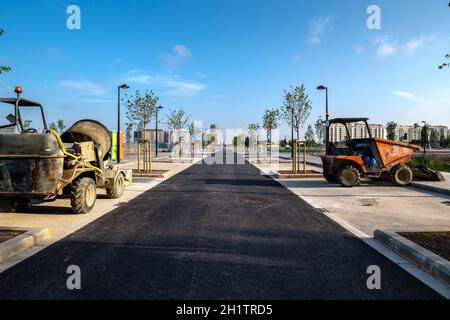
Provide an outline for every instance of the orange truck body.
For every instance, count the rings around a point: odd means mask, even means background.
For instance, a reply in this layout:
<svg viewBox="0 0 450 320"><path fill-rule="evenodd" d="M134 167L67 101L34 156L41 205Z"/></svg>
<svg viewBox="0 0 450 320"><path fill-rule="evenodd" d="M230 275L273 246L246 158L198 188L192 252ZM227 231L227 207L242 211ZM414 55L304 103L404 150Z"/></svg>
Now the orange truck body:
<svg viewBox="0 0 450 320"><path fill-rule="evenodd" d="M422 149L417 146L400 142L389 140L388 139L374 138L374 140L378 150L380 158L384 167L392 167L400 163L409 163L412 159L413 153Z"/></svg>

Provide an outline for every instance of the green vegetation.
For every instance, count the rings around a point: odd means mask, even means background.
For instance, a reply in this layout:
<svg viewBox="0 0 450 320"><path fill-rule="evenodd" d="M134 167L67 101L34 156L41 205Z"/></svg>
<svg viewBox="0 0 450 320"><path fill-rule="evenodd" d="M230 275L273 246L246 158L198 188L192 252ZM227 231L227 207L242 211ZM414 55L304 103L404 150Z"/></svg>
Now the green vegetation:
<svg viewBox="0 0 450 320"><path fill-rule="evenodd" d="M0 74L3 73L8 72L12 69L10 67L4 66L0 66ZM0 35L1 37L4 33L4 30L2 29L0 29Z"/></svg>
<svg viewBox="0 0 450 320"><path fill-rule="evenodd" d="M442 68L449 67L450 65L450 63L446 62L442 64L439 66L439 69L444 69ZM448 54L444 57L447 59L450 59L450 54Z"/></svg>
<svg viewBox="0 0 450 320"><path fill-rule="evenodd" d="M308 96L305 91L305 87L303 84L300 86L291 86L289 90L285 90L283 106L280 111L281 111L281 115L288 125L293 128L296 133L296 139L299 140L300 130L308 118L310 114L312 107L311 102Z"/></svg>
<svg viewBox="0 0 450 320"><path fill-rule="evenodd" d="M435 155L428 155L427 154L425 162L423 157L417 157L413 159L412 165L413 167L421 165L424 165L428 167L433 170L437 171L450 172L450 158L439 157Z"/></svg>
<svg viewBox="0 0 450 320"><path fill-rule="evenodd" d="M315 131L318 141L319 144L321 144L324 142L325 128L324 120L323 120L322 116L319 116L319 117L314 125Z"/></svg>
<svg viewBox="0 0 450 320"><path fill-rule="evenodd" d="M280 117L279 111L276 109L266 109L264 114L263 117L263 128L266 129L267 133L267 138L268 142L272 143L272 130L273 130L277 129L279 125L278 121Z"/></svg>
<svg viewBox="0 0 450 320"><path fill-rule="evenodd" d="M127 125L137 126L138 131L144 132L147 126L150 122L154 114L156 105L159 99L150 89L150 91L146 90L143 94L138 90L136 90L135 95L129 95L125 94L126 99L125 103L127 111L126 114L129 122Z"/></svg>
<svg viewBox="0 0 450 320"><path fill-rule="evenodd" d="M396 139L396 134L395 132L397 127L397 123L396 123L392 121L386 124L387 138L387 139L395 141Z"/></svg>

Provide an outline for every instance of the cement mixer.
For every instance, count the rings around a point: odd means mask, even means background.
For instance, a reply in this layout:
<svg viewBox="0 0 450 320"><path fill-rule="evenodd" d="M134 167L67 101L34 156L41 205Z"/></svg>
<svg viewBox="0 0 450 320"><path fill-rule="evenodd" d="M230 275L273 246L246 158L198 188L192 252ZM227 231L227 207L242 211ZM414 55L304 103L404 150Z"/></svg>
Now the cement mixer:
<svg viewBox="0 0 450 320"><path fill-rule="evenodd" d="M109 198L116 199L122 196L125 186L131 183L131 170L123 170L112 164L110 151L111 141L109 130L100 122L93 120L82 120L77 122L69 129L60 136L55 130L48 129L42 105L36 102L19 98L12 98L0 99L0 109L6 104L14 111L7 116L8 123L0 126L0 210L17 211L29 205L31 199L37 199L45 201L53 201L60 197L70 197L72 210L76 214L83 214L91 211L95 204L97 196L97 188L104 188ZM21 108L40 108L43 128L42 132L32 128L26 128L20 112Z"/></svg>

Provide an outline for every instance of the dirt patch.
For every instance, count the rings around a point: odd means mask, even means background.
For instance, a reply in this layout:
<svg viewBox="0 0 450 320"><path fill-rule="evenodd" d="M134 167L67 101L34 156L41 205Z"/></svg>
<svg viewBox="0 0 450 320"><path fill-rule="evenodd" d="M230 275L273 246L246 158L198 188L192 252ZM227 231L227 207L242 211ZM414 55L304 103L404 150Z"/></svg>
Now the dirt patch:
<svg viewBox="0 0 450 320"><path fill-rule="evenodd" d="M448 232L420 232L402 233L398 233L402 236L412 241L438 255L445 259L450 261L450 231Z"/></svg>
<svg viewBox="0 0 450 320"><path fill-rule="evenodd" d="M0 230L0 243L4 242L17 236L25 232L23 231L5 230Z"/></svg>

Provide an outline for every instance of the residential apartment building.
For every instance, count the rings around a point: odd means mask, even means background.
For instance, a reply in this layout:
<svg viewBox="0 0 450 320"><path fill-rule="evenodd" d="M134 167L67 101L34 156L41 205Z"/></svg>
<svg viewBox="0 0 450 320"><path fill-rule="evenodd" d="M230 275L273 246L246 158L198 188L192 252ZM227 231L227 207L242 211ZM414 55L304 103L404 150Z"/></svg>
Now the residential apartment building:
<svg viewBox="0 0 450 320"><path fill-rule="evenodd" d="M143 138L136 130L134 133L134 142L137 142L137 140L146 140L154 142L156 141L156 130L154 129L146 129ZM169 143L170 141L170 133L161 129L158 129L158 142L161 143Z"/></svg>
<svg viewBox="0 0 450 320"><path fill-rule="evenodd" d="M396 139L406 142L416 141L421 140L421 133L423 127L416 124L417 125L401 125L397 126L396 133ZM448 127L440 125L432 125L428 131L428 140L430 141L432 137L433 131L435 132L436 140L438 140L434 142L438 142L441 137L448 138Z"/></svg>
<svg viewBox="0 0 450 320"><path fill-rule="evenodd" d="M355 123L347 124L348 130L352 139L368 138L369 136L367 128L365 124L361 122L362 123ZM342 142L347 138L348 134L346 129L343 124L332 124L330 128L330 141L335 143L336 142ZM369 127L372 137L377 138L386 138L386 130L384 126L380 124L369 124Z"/></svg>

